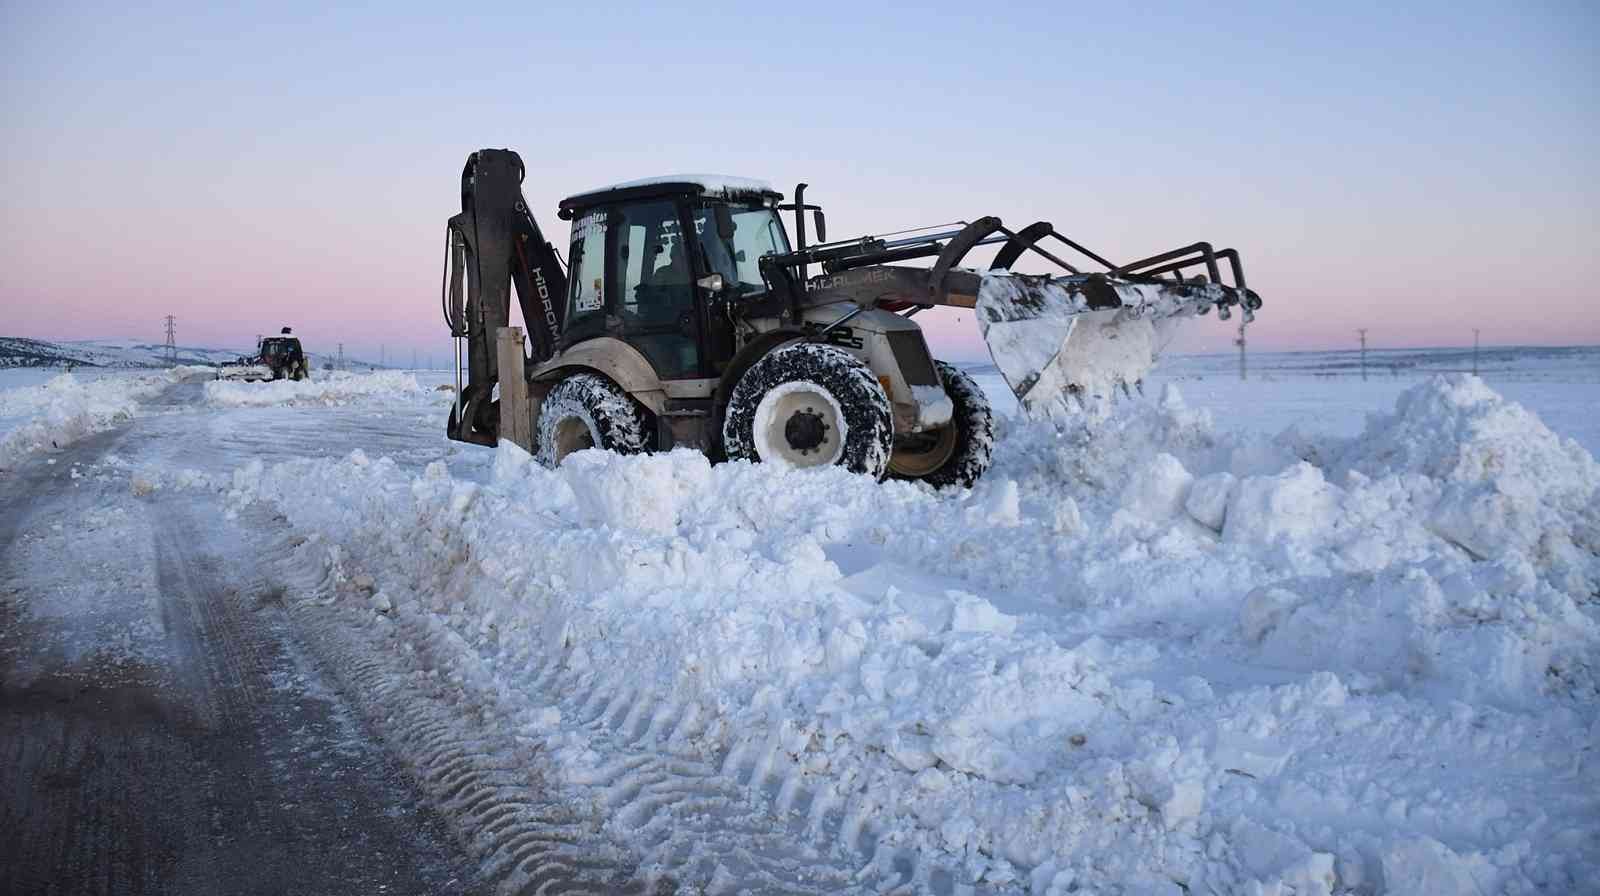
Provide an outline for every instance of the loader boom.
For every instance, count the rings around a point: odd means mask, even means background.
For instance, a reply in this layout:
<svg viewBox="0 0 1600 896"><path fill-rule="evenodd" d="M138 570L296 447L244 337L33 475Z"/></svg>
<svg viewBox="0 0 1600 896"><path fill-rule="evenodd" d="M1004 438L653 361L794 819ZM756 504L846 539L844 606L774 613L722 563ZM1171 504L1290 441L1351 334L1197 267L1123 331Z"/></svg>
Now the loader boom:
<svg viewBox="0 0 1600 896"><path fill-rule="evenodd" d="M458 386L459 397L449 425L451 438L493 445L496 426L491 400L498 373L496 332L509 324L511 287L515 287L523 320L530 339L531 364L539 364L558 351L568 280L553 246L544 237L521 192L525 166L514 151L485 149L471 154L464 168L461 181L462 212L448 220L444 310L453 337L466 338L468 383Z"/></svg>
<svg viewBox="0 0 1600 896"><path fill-rule="evenodd" d="M1118 266L1040 221L1014 232L993 217L811 246L761 259L763 274L784 284L798 318L805 308L845 303L911 314L939 305L973 309L994 363L1026 410L1039 411L1060 403L1103 398L1140 381L1155 361L1173 320L1215 311L1225 321L1237 307L1247 323L1261 305L1260 297L1247 287L1238 252L1199 242ZM1043 275L1012 273L1011 267L1028 252L1059 268L1062 273ZM983 271L959 266L972 250L983 245L1002 245L993 261ZM1086 273L1043 245L1048 238L1107 270ZM934 259L929 269L893 264L923 258ZM821 264L823 275L804 276L809 264ZM857 312L846 311L837 320L841 325Z"/></svg>

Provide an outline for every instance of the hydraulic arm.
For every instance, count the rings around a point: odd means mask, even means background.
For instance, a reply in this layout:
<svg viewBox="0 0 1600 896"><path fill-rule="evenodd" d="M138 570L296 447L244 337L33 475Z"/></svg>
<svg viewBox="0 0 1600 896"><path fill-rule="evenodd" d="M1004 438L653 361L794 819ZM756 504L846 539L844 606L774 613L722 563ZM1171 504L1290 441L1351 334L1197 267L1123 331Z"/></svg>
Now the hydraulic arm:
<svg viewBox="0 0 1600 896"><path fill-rule="evenodd" d="M467 383L458 383L458 401L452 412L448 433L451 438L491 445L495 443L498 422L491 398L498 375L496 332L509 324L510 290L514 285L529 339L530 363L535 365L555 355L560 335L568 280L553 246L543 236L520 190L525 171L521 157L513 151L484 149L469 156L461 181L462 212L448 220L444 310L453 337L467 340ZM461 370L458 347L457 370Z"/></svg>

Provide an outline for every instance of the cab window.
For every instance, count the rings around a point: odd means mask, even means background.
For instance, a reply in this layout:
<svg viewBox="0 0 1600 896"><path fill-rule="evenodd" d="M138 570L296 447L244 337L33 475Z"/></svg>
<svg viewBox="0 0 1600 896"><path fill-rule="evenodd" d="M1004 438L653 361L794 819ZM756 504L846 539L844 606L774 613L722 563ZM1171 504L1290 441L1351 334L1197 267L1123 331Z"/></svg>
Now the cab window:
<svg viewBox="0 0 1600 896"><path fill-rule="evenodd" d="M705 250L707 270L722 273L730 292L741 297L763 292L766 288L759 267L760 257L770 254L786 254L789 250L786 234L775 210L760 205L744 206L727 204L722 227L718 222L717 204L709 203L693 210L693 224Z"/></svg>
<svg viewBox="0 0 1600 896"><path fill-rule="evenodd" d="M598 335L604 328L606 266L605 261L605 238L609 216L606 210L588 211L574 222L569 264L570 270L569 302L564 329L568 334L580 337Z"/></svg>

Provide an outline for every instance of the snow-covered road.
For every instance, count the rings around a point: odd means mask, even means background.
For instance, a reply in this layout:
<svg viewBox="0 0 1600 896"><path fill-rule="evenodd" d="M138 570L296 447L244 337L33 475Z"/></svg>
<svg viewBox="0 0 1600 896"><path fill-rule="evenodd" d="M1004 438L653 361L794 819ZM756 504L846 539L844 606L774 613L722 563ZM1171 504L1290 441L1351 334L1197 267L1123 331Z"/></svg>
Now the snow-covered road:
<svg viewBox="0 0 1600 896"><path fill-rule="evenodd" d="M347 700L474 857L476 873L505 893L547 883L718 892L1481 893L1585 892L1600 875L1600 653L1600 467L1588 449L1543 422L1471 377L1412 380L1271 435L1247 419L1223 428L1205 406L1234 411L1226 384L1154 395L1094 424L1002 421L995 469L969 493L732 463L713 468L689 452L629 459L584 452L549 472L514 450L451 445L439 432L447 396L394 373L305 384L188 384L175 404L120 413L66 415L74 438L112 426L93 464L50 452L35 425L0 488L34 477L70 495L98 488L83 514L22 524L0 550L73 550L88 561L140 566L137 555L113 546L119 512L142 521L144 544L203 543L218 582L258 582L214 599L248 603L270 593L284 643L324 664L332 700ZM72 595L59 619L133 612L85 583L93 566L46 571L36 563L14 578L26 594ZM1323 386L1311 382L1252 388L1279 415ZM21 626L48 602L11 598ZM1578 383L1557 396L1580 404L1597 391Z"/></svg>
<svg viewBox="0 0 1600 896"><path fill-rule="evenodd" d="M201 386L177 384L152 392L130 384L148 399L128 402L128 418L0 477L0 795L0 892L30 894L491 892L436 810L417 797L400 764L364 728L328 673L307 657L275 584L262 580L244 542L209 504L178 491L155 491L128 475L127 457L149 457L193 432Z"/></svg>

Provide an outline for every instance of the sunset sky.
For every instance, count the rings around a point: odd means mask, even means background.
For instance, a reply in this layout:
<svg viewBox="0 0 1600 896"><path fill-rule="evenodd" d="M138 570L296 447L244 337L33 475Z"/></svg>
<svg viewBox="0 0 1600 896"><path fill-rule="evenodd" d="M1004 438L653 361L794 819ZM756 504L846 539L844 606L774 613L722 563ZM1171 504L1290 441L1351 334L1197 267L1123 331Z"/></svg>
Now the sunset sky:
<svg viewBox="0 0 1600 896"><path fill-rule="evenodd" d="M458 176L466 154L479 147L513 147L527 160L526 194L548 236L565 250L566 226L553 212L561 197L605 183L673 172L710 171L765 178L787 193L802 179L827 211L832 237L994 215L1017 227L1041 218L1107 256L1132 258L1200 239L1237 247L1266 306L1249 336L1259 349L1343 348L1362 326L1379 346L1469 345L1476 326L1487 344L1600 344L1600 7L1592 3L1373 5L1140 7L1012 3L923 4L900 13L869 4L667 4L630 10L619 4L391 4L344 12L288 3L253 10L60 3L0 8L5 139L0 146L1 334L49 339L161 338L161 317L176 314L182 344L248 347L256 335L291 323L312 349L446 358L450 349L438 308L444 218L458 210ZM974 323L948 312L927 317L938 351L964 361L982 354ZM1189 326L1178 349L1227 350L1232 329L1209 318Z"/></svg>

